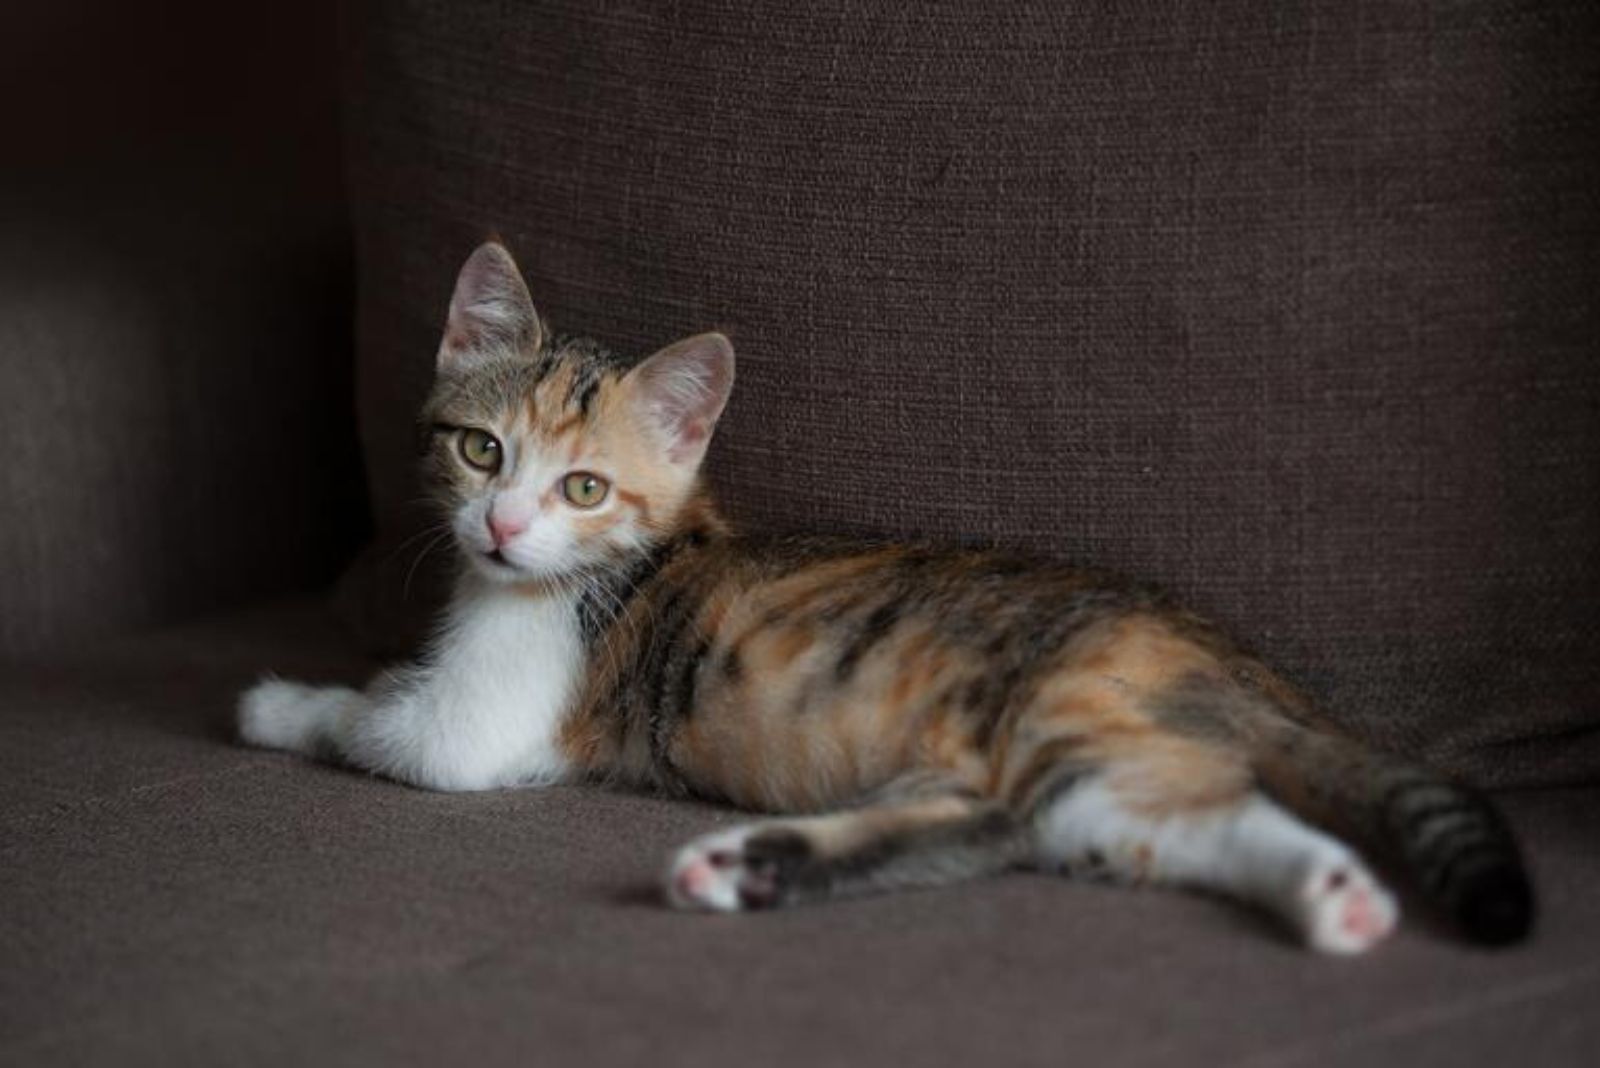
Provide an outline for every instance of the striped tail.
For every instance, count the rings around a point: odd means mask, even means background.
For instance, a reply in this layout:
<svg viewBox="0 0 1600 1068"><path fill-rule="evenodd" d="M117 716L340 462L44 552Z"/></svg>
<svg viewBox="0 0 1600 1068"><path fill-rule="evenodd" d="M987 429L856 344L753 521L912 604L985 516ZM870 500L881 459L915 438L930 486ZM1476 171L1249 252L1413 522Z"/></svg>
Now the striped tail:
<svg viewBox="0 0 1600 1068"><path fill-rule="evenodd" d="M1397 759L1372 752L1346 738L1306 728L1275 713L1256 718L1254 765L1265 790L1304 817L1375 851L1414 879L1425 900L1449 918L1470 941L1487 946L1505 946L1524 940L1532 930L1536 912L1535 897L1515 839L1500 812L1480 793Z"/></svg>

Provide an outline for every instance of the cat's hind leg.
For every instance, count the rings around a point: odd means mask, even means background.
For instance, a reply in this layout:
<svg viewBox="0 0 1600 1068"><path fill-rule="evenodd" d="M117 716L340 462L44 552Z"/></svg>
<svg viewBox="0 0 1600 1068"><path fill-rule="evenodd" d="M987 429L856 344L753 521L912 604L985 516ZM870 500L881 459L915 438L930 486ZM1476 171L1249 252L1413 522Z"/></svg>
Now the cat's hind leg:
<svg viewBox="0 0 1600 1068"><path fill-rule="evenodd" d="M816 816L762 820L700 837L678 851L666 875L667 900L677 908L727 912L771 908L896 889L946 884L1006 869L1022 860L1027 846L1023 828L1002 806L953 790L870 804L860 808Z"/></svg>
<svg viewBox="0 0 1600 1068"><path fill-rule="evenodd" d="M1163 798L1135 768L1126 779L1114 768L1076 780L1038 809L1033 818L1040 865L1127 881L1174 884L1210 890L1260 905L1280 914L1313 949L1336 954L1362 953L1389 935L1399 919L1394 899L1357 855L1344 844L1314 828L1254 789L1225 799Z"/></svg>

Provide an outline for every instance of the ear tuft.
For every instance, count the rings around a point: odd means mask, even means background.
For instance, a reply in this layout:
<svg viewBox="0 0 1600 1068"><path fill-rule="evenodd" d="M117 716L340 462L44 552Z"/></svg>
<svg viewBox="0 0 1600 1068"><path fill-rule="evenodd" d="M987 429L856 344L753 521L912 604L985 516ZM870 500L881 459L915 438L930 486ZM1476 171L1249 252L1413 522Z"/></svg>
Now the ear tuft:
<svg viewBox="0 0 1600 1068"><path fill-rule="evenodd" d="M542 342L542 327L520 272L508 249L493 239L477 247L460 270L450 304L447 322L436 362L440 370L489 356L537 351Z"/></svg>
<svg viewBox="0 0 1600 1068"><path fill-rule="evenodd" d="M730 341L721 333L706 333L675 342L651 356L629 373L640 414L662 433L670 461L680 464L699 464L731 391L734 377L734 352Z"/></svg>

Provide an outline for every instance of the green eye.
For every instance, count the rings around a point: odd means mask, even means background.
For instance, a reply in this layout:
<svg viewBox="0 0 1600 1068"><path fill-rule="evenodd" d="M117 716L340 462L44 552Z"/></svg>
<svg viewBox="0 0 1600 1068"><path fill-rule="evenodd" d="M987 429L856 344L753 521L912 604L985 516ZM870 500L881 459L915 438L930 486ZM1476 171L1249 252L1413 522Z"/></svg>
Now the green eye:
<svg viewBox="0 0 1600 1068"><path fill-rule="evenodd" d="M573 472L565 476L562 481L562 492L568 502L579 508L594 508L605 500L611 485L604 479L590 472Z"/></svg>
<svg viewBox="0 0 1600 1068"><path fill-rule="evenodd" d="M459 448L462 458L472 467L491 473L498 471L502 455L500 442L492 435L482 429L468 428L463 431L460 438Z"/></svg>

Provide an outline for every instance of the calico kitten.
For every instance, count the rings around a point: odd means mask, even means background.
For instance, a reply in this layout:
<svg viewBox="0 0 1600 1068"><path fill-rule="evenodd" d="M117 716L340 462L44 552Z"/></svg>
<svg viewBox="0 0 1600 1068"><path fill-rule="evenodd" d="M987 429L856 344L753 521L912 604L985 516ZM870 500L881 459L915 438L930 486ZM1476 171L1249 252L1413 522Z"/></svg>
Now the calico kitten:
<svg viewBox="0 0 1600 1068"><path fill-rule="evenodd" d="M1149 591L1100 574L988 552L737 536L719 519L698 472L734 378L733 349L720 334L689 337L633 366L593 343L548 334L506 249L492 242L476 250L459 275L438 357L437 382L423 412L427 472L452 525L465 567L431 652L419 665L378 678L365 692L265 680L242 696L239 727L246 742L322 756L433 790L471 790L584 779L614 781L781 814L701 838L679 851L666 877L666 897L677 907L728 911L783 906L853 893L943 883L1018 866L1211 889L1275 910L1316 950L1355 954L1385 938L1398 920L1395 900L1343 838L1375 851L1410 876L1467 937L1487 945L1518 941L1530 931L1534 900L1511 833L1485 798L1423 770L1367 750L1330 729L1300 695L1209 625Z"/></svg>

